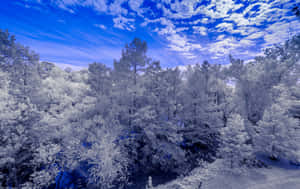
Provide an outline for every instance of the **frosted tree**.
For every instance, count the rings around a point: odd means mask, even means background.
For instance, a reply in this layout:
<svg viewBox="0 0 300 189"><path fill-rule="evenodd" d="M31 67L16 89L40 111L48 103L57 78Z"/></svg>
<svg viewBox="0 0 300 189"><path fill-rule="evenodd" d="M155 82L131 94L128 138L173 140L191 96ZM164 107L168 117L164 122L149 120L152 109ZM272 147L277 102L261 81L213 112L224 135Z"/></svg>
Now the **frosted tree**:
<svg viewBox="0 0 300 189"><path fill-rule="evenodd" d="M226 86L220 79L220 70L218 70L218 65L211 65L207 62L204 62L202 66L196 65L188 70L187 79L185 84L184 109L184 113L186 122L191 126L201 127L204 131L206 127L208 131L214 131L213 127L216 128L222 126L220 107L221 104L224 100L225 91L224 90Z"/></svg>
<svg viewBox="0 0 300 189"><path fill-rule="evenodd" d="M2 177L1 180L4 179L1 183L5 186L13 186L18 187L25 182L24 177L27 177L34 172L30 164L31 161L35 152L35 148L37 144L33 129L36 124L34 118L35 118L34 113L36 113L33 106L29 103L18 102L16 98L9 94L9 85L8 76L6 73L0 72L0 78L1 82L0 93L0 104L1 108L0 115L0 131L1 135L0 144L0 173ZM22 169L27 169L27 172L26 172Z"/></svg>
<svg viewBox="0 0 300 189"><path fill-rule="evenodd" d="M40 78L44 79L50 76L51 71L55 68L55 64L48 62L42 61L44 62L39 63L38 66L38 73L40 77Z"/></svg>
<svg viewBox="0 0 300 189"><path fill-rule="evenodd" d="M160 65L160 62L151 62L147 68L146 68L144 77L143 78L142 85L143 85L145 89L143 92L143 97L144 105L149 106L151 110L155 111L156 120L158 121L159 120L160 112L162 111L160 107L160 103L161 97L163 94L163 71Z"/></svg>
<svg viewBox="0 0 300 189"><path fill-rule="evenodd" d="M68 174L74 171L78 171L86 176L89 187L103 188L107 188L116 184L125 183L127 178L125 159L127 153L121 153L120 148L116 143L121 129L119 123L112 114L116 110L114 105L109 108L104 105L110 103L103 101L105 89L96 87L102 85L96 82L101 82L101 78L97 81L89 75L94 73L78 72L66 72L54 67L48 76L43 82L42 94L47 97L45 102L48 103L47 110L43 115L41 122L41 126L38 130L45 135L39 139L41 144L38 149L40 153L35 156L35 161L45 166L46 168L38 172L33 179L35 186L39 186L40 183L49 184L52 176L52 182L55 181L52 173L57 173L57 169L53 168L54 163L62 174ZM86 83L94 82L94 88L86 85ZM82 164L86 164L86 167L81 167ZM72 182L80 182L78 179ZM103 120L102 116L106 117Z"/></svg>
<svg viewBox="0 0 300 189"><path fill-rule="evenodd" d="M179 127L176 120L178 120L179 104L180 85L181 81L179 75L179 70L161 70L159 62L155 62L150 62L148 67L146 67L145 74L140 77L139 83L140 87L138 108L132 123L138 126L140 130L134 134L127 134L130 139L126 139L124 143L132 157L137 160L140 168L139 170L145 172L161 170L162 171L167 171L174 170L180 163L184 162L184 153L177 144L182 140L181 135L177 133ZM130 138L135 136L135 139ZM177 106L177 112L176 113L176 105ZM135 164L134 167L138 167Z"/></svg>
<svg viewBox="0 0 300 189"><path fill-rule="evenodd" d="M0 177L1 187L30 188L46 188L56 183L57 188L61 187L65 175L72 173L80 173L86 182L81 185L81 178L71 182L80 188L124 188L135 175L148 174L154 171L182 174L197 165L198 159L215 160L217 149L223 158L212 167L221 168L222 162L226 162L227 168L234 170L251 158L253 143L258 151L263 152L274 158L286 158L294 162L299 162L300 151L299 130L300 105L299 68L299 35L282 45L266 50L264 56L260 56L246 65L241 60L230 58L232 65L228 68L223 68L219 65L210 64L206 61L201 65L190 66L184 74L179 68L163 69L158 61L152 61L146 56L147 46L146 42L136 38L124 48L120 59L114 63L113 70L100 63L90 64L88 69L76 72L69 69L63 70L48 62L39 62L38 55L28 48L16 43L14 37L7 32L0 31ZM229 86L224 76L235 81L235 85ZM150 176L148 187L152 187ZM195 176L200 182L202 177Z"/></svg>
<svg viewBox="0 0 300 189"><path fill-rule="evenodd" d="M290 160L295 162L299 162L300 154L299 141L298 136L300 127L299 122L296 118L294 118L290 112L291 107L295 102L292 98L289 89L282 85L280 85L273 88L273 98L275 98L274 103L269 107L265 111L262 120L258 123L257 132L255 139L255 144L257 149L268 154L271 158L275 159L282 158L286 158Z"/></svg>
<svg viewBox="0 0 300 189"><path fill-rule="evenodd" d="M1 47L0 51L1 57L1 62L3 69L9 73L10 79L10 89L11 87L10 93L14 95L18 100L27 103L27 97L33 104L39 97L39 88L40 80L38 72L39 55L32 51L27 47L15 42L14 36L10 36L9 33L3 32L0 29Z"/></svg>
<svg viewBox="0 0 300 189"><path fill-rule="evenodd" d="M45 187L55 183L55 178L59 171L65 170L61 167L74 168L70 166L68 167L65 162L64 155L73 152L70 144L71 140L67 136L71 135L72 130L72 126L76 126L75 122L79 117L78 110L82 112L86 111L87 107L91 107L84 104L90 104L95 102L92 97L88 97L82 98L86 95L88 87L84 82L86 78L86 74L79 72L74 73L72 72L69 73L64 71L57 67L53 67L45 73L47 76L42 80L41 84L40 93L44 97L40 100L41 108L41 118L39 121L38 126L33 128L33 133L35 137L35 153L33 155L32 164L35 168L35 173L32 174L30 180L34 188ZM70 158L70 164L75 161ZM76 133L72 133L77 137Z"/></svg>
<svg viewBox="0 0 300 189"><path fill-rule="evenodd" d="M156 137L159 133L162 125L160 119L161 112L166 113L160 110L160 103L162 92L161 84L157 82L161 81L160 73L158 64L154 62L150 62L150 59L146 56L147 48L146 42L136 38L129 44L127 44L122 52L122 55L119 61L115 61L114 65L112 94L114 111L113 113L124 127L124 136L126 139L122 140L122 145L131 158L133 170L146 171L151 167L147 160L151 159L152 152L157 148L156 143L158 141ZM158 75L158 79L154 77Z"/></svg>
<svg viewBox="0 0 300 189"><path fill-rule="evenodd" d="M236 79L236 91L239 97L240 97L239 110L245 118L249 121L251 126L256 125L262 118L264 111L272 102L270 94L273 87L281 83L284 83L289 86L294 85L297 80L297 69L299 69L299 64L297 63L300 59L299 53L300 45L299 47L300 36L297 35L283 45L266 49L263 56L258 56L252 61L244 65L243 60L235 59L231 56L230 57L231 65L228 74ZM252 137L254 131L247 127Z"/></svg>
<svg viewBox="0 0 300 189"><path fill-rule="evenodd" d="M121 151L122 150L118 144L117 140L120 133L120 125L115 121L111 122L111 120L108 122L104 121L101 117L95 116L88 130L85 130L85 135L87 138L83 141L91 145L85 149L79 154L81 161L86 161L90 165L88 181L90 186L94 186L99 187L104 189L111 188L116 186L120 186L127 183L128 175L127 171L128 161L126 154Z"/></svg>
<svg viewBox="0 0 300 189"><path fill-rule="evenodd" d="M88 83L91 88L91 92L94 92L94 95L99 95L97 96L104 95L109 95L109 94L111 90L111 86L112 82L111 77L111 70L103 64L99 63L94 63L89 65L88 74L89 72Z"/></svg>
<svg viewBox="0 0 300 189"><path fill-rule="evenodd" d="M0 79L1 83L0 90L0 104L1 108L0 115L0 130L1 136L0 142L1 146L0 151L0 166L1 170L0 173L0 177L1 183L8 186L10 184L12 185L13 182L18 183L17 177L16 162L16 156L20 149L22 144L22 140L24 140L24 136L20 136L24 130L23 126L19 126L19 133L17 129L18 128L14 128L15 123L14 118L19 117L19 111L12 108L12 105L16 103L12 96L8 92L8 87L9 83L7 74L1 71L0 72ZM8 168L8 174L5 174L3 171ZM16 131L13 130L16 129Z"/></svg>
<svg viewBox="0 0 300 189"><path fill-rule="evenodd" d="M223 157L228 164L227 164L230 169L239 167L242 161L250 157L252 152L252 148L250 144L247 144L247 140L249 140L249 138L248 134L245 129L244 122L243 118L238 114L232 114L228 120L227 126L221 129L221 141L222 143L219 149L220 156Z"/></svg>
<svg viewBox="0 0 300 189"><path fill-rule="evenodd" d="M30 164L38 144L37 139L38 135L36 135L34 128L37 127L40 119L40 115L34 103L34 96L38 94L39 84L40 81L37 72L38 56L28 48L16 43L14 37L9 35L9 33L0 31L0 43L1 69L5 72L1 82L3 83L1 91L4 96L0 100L5 100L2 108L3 112L0 113L1 119L1 136L5 136L1 140L1 157L3 165L2 169L6 170L4 186L11 186L20 187L34 170L34 165ZM28 171L23 171L24 168Z"/></svg>
<svg viewBox="0 0 300 189"><path fill-rule="evenodd" d="M212 65L205 61L202 65L195 65L187 70L186 79L184 82L184 91L182 95L182 104L183 106L182 115L185 127L182 130L184 137L188 143L187 144L192 150L197 152L203 158L208 159L213 158L217 149L219 128L224 125L223 120L222 109L224 109L225 91L226 84L220 80L220 70L218 69L219 65ZM193 162L195 157L191 158Z"/></svg>
<svg viewBox="0 0 300 189"><path fill-rule="evenodd" d="M300 119L300 83L299 83L293 87L292 88L291 93L294 100L292 105L291 106L290 111L293 116L294 117ZM300 72L299 73L300 75Z"/></svg>
<svg viewBox="0 0 300 189"><path fill-rule="evenodd" d="M179 114L182 108L180 103L181 89L182 85L181 74L178 68L174 68L176 69L167 69L167 70L163 72L163 76L162 76L164 80L162 84L166 84L162 87L166 87L164 89L164 94L162 99L161 100L161 108L165 113L164 117L169 121L176 122L179 120Z"/></svg>
<svg viewBox="0 0 300 189"><path fill-rule="evenodd" d="M126 90L130 95L128 100L126 101L130 102L128 109L129 117L128 122L129 126L133 126L131 122L137 110L138 106L138 102L137 102L141 89L138 82L140 74L145 71L145 66L149 63L149 59L146 54L147 52L147 42L143 41L138 38L134 38L134 40L130 43L125 45L125 47L122 51L122 55L119 61L114 61L114 68L118 76L118 80L124 80L128 83L125 85L130 87Z"/></svg>

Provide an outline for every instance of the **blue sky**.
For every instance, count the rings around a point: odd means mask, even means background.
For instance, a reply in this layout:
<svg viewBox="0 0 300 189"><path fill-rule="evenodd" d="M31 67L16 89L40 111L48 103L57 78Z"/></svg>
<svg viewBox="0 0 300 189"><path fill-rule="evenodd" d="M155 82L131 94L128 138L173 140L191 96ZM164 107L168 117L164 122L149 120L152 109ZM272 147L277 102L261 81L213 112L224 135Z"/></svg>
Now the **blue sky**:
<svg viewBox="0 0 300 189"><path fill-rule="evenodd" d="M30 47L39 54L42 61L48 61L62 65L67 64L80 67L84 67L93 62L102 62L109 66L113 65L113 59L118 59L125 44L130 42L135 36L147 41L148 45L148 56L156 60L160 60L163 67L171 67L190 64L200 63L206 60L212 63L219 63L224 64L228 63L228 55L231 54L237 57L247 60L261 53L262 49L284 41L300 30L300 22L293 14L291 10L296 2L295 0L240 0L236 1L230 0L0 0L0 29L7 29L16 36L18 42Z"/></svg>

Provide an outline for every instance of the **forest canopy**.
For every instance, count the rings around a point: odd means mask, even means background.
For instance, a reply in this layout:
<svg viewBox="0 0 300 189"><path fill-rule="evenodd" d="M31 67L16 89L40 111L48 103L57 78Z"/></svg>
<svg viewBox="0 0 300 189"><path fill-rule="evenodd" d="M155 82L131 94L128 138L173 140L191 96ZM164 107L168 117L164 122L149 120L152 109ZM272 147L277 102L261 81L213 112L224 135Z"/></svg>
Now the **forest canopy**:
<svg viewBox="0 0 300 189"><path fill-rule="evenodd" d="M112 68L97 62L89 64L88 68L79 71L63 70L49 62L41 62L37 53L16 42L14 37L7 31L0 31L0 187L31 188L129 188L137 185L137 181L159 173L182 177L196 167L220 159L227 163L219 168L234 170L243 167L258 167L262 165L256 158L256 154L264 154L272 159L286 159L295 164L300 164L300 35L296 35L284 43L265 49L264 54L246 63L237 57L229 56L230 64L226 65L204 62L200 64L191 65L185 70L177 68L162 68L159 61L153 61L147 54L147 42L135 37L131 43L125 45L119 60L115 60Z"/></svg>

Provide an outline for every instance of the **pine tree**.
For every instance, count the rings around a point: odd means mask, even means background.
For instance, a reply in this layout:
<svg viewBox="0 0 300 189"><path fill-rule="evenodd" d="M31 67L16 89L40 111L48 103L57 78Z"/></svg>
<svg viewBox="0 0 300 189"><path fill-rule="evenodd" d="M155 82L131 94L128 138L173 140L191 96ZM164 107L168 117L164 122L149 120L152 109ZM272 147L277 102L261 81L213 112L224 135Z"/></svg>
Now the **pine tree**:
<svg viewBox="0 0 300 189"><path fill-rule="evenodd" d="M88 83L91 87L91 91L97 96L106 95L110 95L109 93L111 89L111 70L103 64L99 63L92 63L94 64L89 64L88 72L89 71Z"/></svg>
<svg viewBox="0 0 300 189"><path fill-rule="evenodd" d="M14 37L9 35L9 33L0 31L0 51L1 61L0 59L1 68L7 76L4 80L3 90L8 92L7 101L3 108L3 111L0 115L4 117L1 120L1 132L4 132L3 136L2 147L3 152L7 154L7 159L3 162L5 163L4 169L8 169L6 177L8 180L4 183L11 186L20 187L25 180L34 170L34 166L30 165L30 161L33 159L33 155L38 144L37 139L39 136L35 131L35 129L39 123L40 115L35 105L35 98L38 94L39 84L40 81L37 73L38 55L32 52L28 48L16 43ZM28 171L23 171L24 168Z"/></svg>
<svg viewBox="0 0 300 189"><path fill-rule="evenodd" d="M12 186L19 187L24 182L24 178L30 175L33 171L29 164L33 157L33 153L35 152L34 148L37 144L35 140L34 131L33 129L36 123L32 120L34 111L28 111L28 109L35 110L29 103L18 102L16 98L9 93L9 77L7 73L0 72L0 79L1 83L0 90L0 104L1 108L0 115L0 131L1 135L0 144L0 171L4 180L1 183L7 186ZM27 168L27 171L22 170Z"/></svg>
<svg viewBox="0 0 300 189"><path fill-rule="evenodd" d="M293 117L290 111L291 107L294 103L289 90L283 85L280 85L273 88L273 98L275 98L274 103L269 107L265 111L262 119L259 123L257 129L257 133L255 139L255 143L257 150L267 153L270 157L275 159L282 158L286 158L292 161L296 162L300 161L299 147L297 137L300 128L299 124L299 120Z"/></svg>
<svg viewBox="0 0 300 189"><path fill-rule="evenodd" d="M115 61L114 64L115 75L116 75L118 81L126 81L119 84L124 84L128 88L122 92L124 94L122 96L127 93L129 94L129 99L125 99L129 102L128 113L128 125L135 127L132 123L136 112L137 112L138 104L137 100L139 97L141 89L140 84L138 81L141 73L145 72L145 66L149 63L149 59L146 54L147 50L147 44L145 41L141 41L139 38L135 38L130 44L126 44L124 49L122 51L122 55L119 61Z"/></svg>
<svg viewBox="0 0 300 189"><path fill-rule="evenodd" d="M222 157L226 160L230 169L236 168L240 165L243 160L248 158L250 157L252 152L252 148L251 145L247 144L247 140L249 140L249 137L245 129L244 122L243 118L238 114L232 114L228 121L228 122L227 126L221 129L221 139L222 143L219 149L219 152L221 156Z"/></svg>

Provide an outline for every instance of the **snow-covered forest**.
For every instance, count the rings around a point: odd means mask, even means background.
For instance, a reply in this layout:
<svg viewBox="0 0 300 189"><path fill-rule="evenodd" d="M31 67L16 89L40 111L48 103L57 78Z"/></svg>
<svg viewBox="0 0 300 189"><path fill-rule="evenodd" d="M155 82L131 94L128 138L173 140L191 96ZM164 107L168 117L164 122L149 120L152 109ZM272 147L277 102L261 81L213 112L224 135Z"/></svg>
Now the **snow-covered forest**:
<svg viewBox="0 0 300 189"><path fill-rule="evenodd" d="M113 68L97 62L90 64L88 68L79 71L63 70L49 62L41 62L37 53L16 42L14 37L7 32L0 30L0 183L2 188L98 188L102 189L115 188L196 188L217 188L212 185L220 176L237 175L244 178L254 170L267 170L268 162L287 162L287 166L296 170L300 163L300 34L292 37L284 43L265 50L262 56L257 56L253 61L245 62L237 57L230 56L230 65L222 65L205 61L199 64L178 68L162 68L159 61L153 61L147 54L147 42L137 38L133 39L131 43L125 45L120 59L114 61Z"/></svg>

